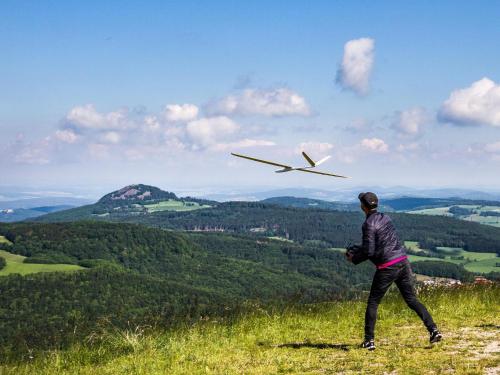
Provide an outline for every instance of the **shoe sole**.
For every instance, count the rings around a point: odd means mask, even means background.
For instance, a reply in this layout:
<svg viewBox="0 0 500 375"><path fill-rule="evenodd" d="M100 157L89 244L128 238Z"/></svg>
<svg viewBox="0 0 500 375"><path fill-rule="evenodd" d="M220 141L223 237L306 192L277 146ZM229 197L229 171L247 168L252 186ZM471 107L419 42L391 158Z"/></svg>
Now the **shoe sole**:
<svg viewBox="0 0 500 375"><path fill-rule="evenodd" d="M431 339L430 343L436 343L441 341L442 339L442 335L440 335L436 336L432 341Z"/></svg>

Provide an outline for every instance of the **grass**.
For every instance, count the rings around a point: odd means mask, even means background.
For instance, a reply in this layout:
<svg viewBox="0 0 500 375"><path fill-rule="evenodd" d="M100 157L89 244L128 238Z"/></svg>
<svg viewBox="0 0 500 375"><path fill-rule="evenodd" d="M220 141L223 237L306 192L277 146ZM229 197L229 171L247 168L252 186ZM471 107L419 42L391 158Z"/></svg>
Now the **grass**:
<svg viewBox="0 0 500 375"><path fill-rule="evenodd" d="M471 272L479 273L500 272L500 267L496 267L496 263L500 263L500 257L496 257L496 253L489 253L465 251L461 248L441 247L437 247L437 253L446 256L443 258L429 257L417 255L409 255L410 262L424 261L428 260L435 261L442 261L464 265L465 269ZM418 242L409 241L405 241L405 246L410 249L417 251L423 250L418 247ZM463 259L451 259L454 257L463 257Z"/></svg>
<svg viewBox="0 0 500 375"><path fill-rule="evenodd" d="M209 205L201 205L196 202L180 201L176 200L169 199L171 200L162 201L154 204L144 205L149 212L168 211L190 211L212 207Z"/></svg>
<svg viewBox="0 0 500 375"><path fill-rule="evenodd" d="M11 242L6 238L4 236L0 236L0 243L5 243L9 245L13 244L11 243L13 242Z"/></svg>
<svg viewBox="0 0 500 375"><path fill-rule="evenodd" d="M428 306L444 335L444 341L431 347L428 342L428 334L415 314L405 306L398 293L390 293L379 307L379 320L377 324L377 350L369 352L358 348L362 333L365 303L361 301L332 302L292 308L279 312L272 312L257 308L251 313L230 322L207 318L197 324L170 331L154 330L148 333L140 328L93 335L86 343L73 346L66 350L57 350L37 354L23 362L0 365L0 374L104 374L285 374L438 374L442 373L469 374L498 373L500 366L498 359L500 338L499 313L500 287L496 286L469 286L447 289L423 290L420 294L421 301Z"/></svg>
<svg viewBox="0 0 500 375"><path fill-rule="evenodd" d="M481 216L480 213L490 211L496 212L500 212L500 206L491 206L469 205L456 205L459 207L476 211L470 215L460 216L458 217L462 220L477 222L482 224L500 227L500 217L490 216ZM406 213L417 214L431 215L444 216L455 216L449 212L449 208L453 206L444 206L446 207L441 207L408 211Z"/></svg>
<svg viewBox="0 0 500 375"><path fill-rule="evenodd" d="M270 236L267 238L274 240L284 242L288 242L293 243L294 241L283 237L277 236Z"/></svg>
<svg viewBox="0 0 500 375"><path fill-rule="evenodd" d="M496 272L500 272L500 267L495 266L500 263L500 258L496 257L497 258L493 258L485 259L465 264L464 267L471 272L480 273Z"/></svg>
<svg viewBox="0 0 500 375"><path fill-rule="evenodd" d="M19 274L24 275L41 272L68 271L72 271L86 269L78 265L62 264L41 264L23 263L26 257L19 255L13 254L3 250L0 250L0 257L3 257L6 261L6 265L0 272L0 276L5 276L11 274ZM9 241L2 236L0 236L0 242L9 243Z"/></svg>

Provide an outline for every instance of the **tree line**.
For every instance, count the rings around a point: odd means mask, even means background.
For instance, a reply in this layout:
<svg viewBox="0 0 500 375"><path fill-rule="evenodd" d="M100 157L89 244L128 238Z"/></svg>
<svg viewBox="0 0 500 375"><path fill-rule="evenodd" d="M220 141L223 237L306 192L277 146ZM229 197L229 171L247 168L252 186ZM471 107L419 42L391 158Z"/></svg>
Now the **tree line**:
<svg viewBox="0 0 500 375"><path fill-rule="evenodd" d="M24 276L11 275L0 278L0 345L6 353L65 344L81 339L96 329L97 324L125 328L130 324L158 324L167 325L194 320L207 314L220 315L235 311L247 301L265 304L313 302L351 297L361 290L368 288L374 269L368 264L356 267L346 262L343 255L333 250L250 236L203 233L182 233L129 224L96 222L76 222L72 223L30 223L0 224L0 233L12 242L8 251L46 262L66 262L81 265L90 269L68 273L61 272L33 274Z"/></svg>

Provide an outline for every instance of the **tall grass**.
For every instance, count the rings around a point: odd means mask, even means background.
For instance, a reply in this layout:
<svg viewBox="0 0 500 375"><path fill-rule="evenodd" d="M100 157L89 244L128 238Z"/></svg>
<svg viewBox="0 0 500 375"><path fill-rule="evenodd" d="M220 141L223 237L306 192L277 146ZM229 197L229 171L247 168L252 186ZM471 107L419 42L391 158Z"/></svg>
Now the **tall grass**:
<svg viewBox="0 0 500 375"><path fill-rule="evenodd" d="M0 368L0 374L248 374L293 373L297 374L362 373L435 374L439 373L480 374L486 371L499 371L500 313L500 287L496 286L466 286L449 289L441 288L420 290L420 298L431 312L444 335L444 342L431 346L428 342L428 334L416 315L406 307L398 293L389 293L380 306L376 332L377 351L369 352L358 348L362 335L365 303L361 301L336 302L298 306L277 310L257 308L229 322L208 317L192 325L166 331L139 327L123 331L98 331L87 340L64 351L51 351L34 355L32 359L27 358L24 362L7 364Z"/></svg>

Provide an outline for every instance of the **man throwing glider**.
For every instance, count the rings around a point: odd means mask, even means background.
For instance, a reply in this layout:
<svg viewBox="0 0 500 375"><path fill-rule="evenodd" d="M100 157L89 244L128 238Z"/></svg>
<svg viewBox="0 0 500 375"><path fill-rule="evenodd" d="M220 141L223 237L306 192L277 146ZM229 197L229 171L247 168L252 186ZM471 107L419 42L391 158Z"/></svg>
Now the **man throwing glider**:
<svg viewBox="0 0 500 375"><path fill-rule="evenodd" d="M371 350L375 350L374 333L378 306L391 284L395 282L402 296L409 307L416 312L423 322L430 334L430 343L441 341L442 336L427 309L416 297L413 285L411 267L407 258L405 249L400 240L391 219L386 214L377 212L378 198L373 192L360 193L358 197L361 203L361 208L367 216L362 228L362 245L355 245L348 248L346 254L347 259L353 263L358 264L368 259L374 263L377 269L374 276L368 300L365 316L365 337L362 347Z"/></svg>

